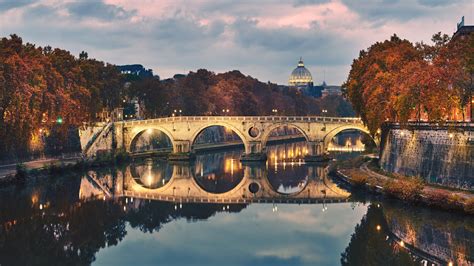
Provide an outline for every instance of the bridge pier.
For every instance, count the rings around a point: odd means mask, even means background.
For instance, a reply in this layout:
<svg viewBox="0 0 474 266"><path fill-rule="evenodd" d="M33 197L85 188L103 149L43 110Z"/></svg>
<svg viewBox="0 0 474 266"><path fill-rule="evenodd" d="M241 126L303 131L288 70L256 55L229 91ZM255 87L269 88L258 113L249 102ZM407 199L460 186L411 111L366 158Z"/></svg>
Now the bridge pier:
<svg viewBox="0 0 474 266"><path fill-rule="evenodd" d="M241 161L245 162L258 161L266 161L267 157L266 153L263 148L263 143L260 141L250 141L246 147L245 153L241 155Z"/></svg>
<svg viewBox="0 0 474 266"><path fill-rule="evenodd" d="M196 158L195 154L191 149L191 145L190 141L186 140L175 140L173 144L173 152L168 156L168 160L175 161L179 161L192 160Z"/></svg>

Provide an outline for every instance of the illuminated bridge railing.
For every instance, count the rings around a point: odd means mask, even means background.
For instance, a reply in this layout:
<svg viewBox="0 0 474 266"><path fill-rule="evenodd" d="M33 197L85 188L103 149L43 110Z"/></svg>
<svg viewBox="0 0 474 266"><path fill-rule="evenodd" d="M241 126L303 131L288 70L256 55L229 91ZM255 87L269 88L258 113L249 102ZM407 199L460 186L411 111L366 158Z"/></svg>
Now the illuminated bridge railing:
<svg viewBox="0 0 474 266"><path fill-rule="evenodd" d="M178 116L176 117L171 117L161 118L142 120L129 120L124 122L129 125L138 125L158 123L175 122L182 122L205 121L233 121L254 122L262 121L289 122L309 122L332 123L355 123L359 124L363 122L360 118L352 117L333 117L311 116Z"/></svg>

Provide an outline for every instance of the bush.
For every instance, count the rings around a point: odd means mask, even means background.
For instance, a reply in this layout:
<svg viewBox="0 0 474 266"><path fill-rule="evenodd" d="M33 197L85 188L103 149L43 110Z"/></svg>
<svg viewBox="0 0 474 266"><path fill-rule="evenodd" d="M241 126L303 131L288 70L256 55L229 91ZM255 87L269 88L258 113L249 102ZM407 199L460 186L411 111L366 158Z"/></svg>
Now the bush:
<svg viewBox="0 0 474 266"><path fill-rule="evenodd" d="M464 205L464 209L467 213L472 214L474 214L474 198L469 198L471 199L466 200Z"/></svg>
<svg viewBox="0 0 474 266"><path fill-rule="evenodd" d="M349 177L352 184L358 186L362 186L366 184L368 180L368 176L364 173L357 169L350 169L352 170L347 170L346 172Z"/></svg>
<svg viewBox="0 0 474 266"><path fill-rule="evenodd" d="M26 167L24 164L19 163L19 164L16 165L16 172L15 177L17 181L21 183L26 181L28 174Z"/></svg>
<svg viewBox="0 0 474 266"><path fill-rule="evenodd" d="M446 210L450 209L450 205L449 200L450 194L449 192L440 190L441 191L431 191L425 195L428 197L426 202L429 206L433 206L441 208Z"/></svg>
<svg viewBox="0 0 474 266"><path fill-rule="evenodd" d="M384 188L387 193L391 195L399 198L403 200L418 200L424 187L424 183L422 179L418 178L405 178L407 177L389 181L385 184Z"/></svg>

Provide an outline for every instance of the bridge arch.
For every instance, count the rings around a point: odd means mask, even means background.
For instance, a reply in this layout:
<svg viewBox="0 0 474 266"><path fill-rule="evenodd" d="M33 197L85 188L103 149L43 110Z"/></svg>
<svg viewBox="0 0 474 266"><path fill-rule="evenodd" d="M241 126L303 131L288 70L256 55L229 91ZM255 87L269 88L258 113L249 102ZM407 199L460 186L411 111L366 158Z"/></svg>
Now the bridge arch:
<svg viewBox="0 0 474 266"><path fill-rule="evenodd" d="M201 133L208 128L215 126L219 126L230 129L231 130L240 138L244 146L245 152L248 152L250 149L249 141L245 134L240 130L236 127L231 124L223 122L216 121L212 121L212 123L207 124L198 128L192 135L189 143L192 150L196 140L200 134Z"/></svg>
<svg viewBox="0 0 474 266"><path fill-rule="evenodd" d="M306 133L304 129L297 125L292 123L276 123L266 128L262 135L261 140L262 138L262 148L265 149L269 140L271 134L274 130L279 128L281 127L294 128L298 130L304 137L307 143L311 140L307 133Z"/></svg>
<svg viewBox="0 0 474 266"><path fill-rule="evenodd" d="M158 131L162 133L167 137L171 144L171 148L172 150L174 146L174 142L173 135L169 131L162 127L155 125L150 125L149 127L140 128L140 129L135 131L130 138L130 141L127 146L128 151L133 152L133 149L140 136L141 136L145 133L150 130L154 130Z"/></svg>
<svg viewBox="0 0 474 266"><path fill-rule="evenodd" d="M343 125L333 129L326 134L323 139L323 151L327 151L329 144L335 136L343 131L348 130L356 130L366 134L371 137L371 138L378 147L378 144L377 142L373 137L370 132L365 126L361 125Z"/></svg>

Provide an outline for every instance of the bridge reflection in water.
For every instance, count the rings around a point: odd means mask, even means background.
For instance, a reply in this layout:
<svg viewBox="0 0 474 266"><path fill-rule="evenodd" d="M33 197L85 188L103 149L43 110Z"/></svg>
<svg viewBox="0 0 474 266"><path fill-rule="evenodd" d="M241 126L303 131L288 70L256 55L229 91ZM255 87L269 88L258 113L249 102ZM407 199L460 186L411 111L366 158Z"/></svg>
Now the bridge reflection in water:
<svg viewBox="0 0 474 266"><path fill-rule="evenodd" d="M129 165L125 169L117 171L112 181L108 178L103 179L97 178L97 174L89 171L87 181L95 183L96 190L93 194L100 197L128 197L177 202L220 203L239 203L262 202L285 203L331 203L347 201L350 193L340 188L328 177L324 166L304 164L303 158L306 152L304 143L296 142L270 147L269 154L273 154L267 162L244 164L239 161L242 151L234 150L198 155L194 163L186 162L170 162L159 160L149 159ZM82 191L81 194L91 194Z"/></svg>

